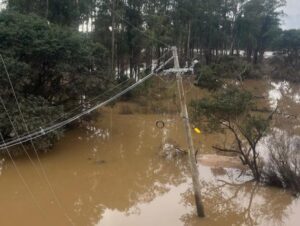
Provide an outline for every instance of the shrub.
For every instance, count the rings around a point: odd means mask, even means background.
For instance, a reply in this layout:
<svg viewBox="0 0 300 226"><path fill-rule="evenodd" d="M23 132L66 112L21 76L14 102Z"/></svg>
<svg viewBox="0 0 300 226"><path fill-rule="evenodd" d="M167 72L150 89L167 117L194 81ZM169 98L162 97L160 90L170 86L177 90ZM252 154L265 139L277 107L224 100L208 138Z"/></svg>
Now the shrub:
<svg viewBox="0 0 300 226"><path fill-rule="evenodd" d="M197 77L196 85L202 88L205 88L209 90L216 90L220 88L223 84L223 83L217 76L216 72L209 66L204 66L199 69L199 71Z"/></svg>
<svg viewBox="0 0 300 226"><path fill-rule="evenodd" d="M263 172L263 177L266 183L270 185L275 186L281 187L289 189L298 194L300 193L300 138L295 136L290 136L286 133L281 132L273 135L268 141L269 155L266 165Z"/></svg>

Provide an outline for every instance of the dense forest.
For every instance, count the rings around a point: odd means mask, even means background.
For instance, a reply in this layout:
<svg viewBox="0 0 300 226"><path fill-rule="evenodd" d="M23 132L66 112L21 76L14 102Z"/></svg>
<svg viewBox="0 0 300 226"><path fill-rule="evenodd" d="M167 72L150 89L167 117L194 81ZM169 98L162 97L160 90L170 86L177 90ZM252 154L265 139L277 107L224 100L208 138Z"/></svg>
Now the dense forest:
<svg viewBox="0 0 300 226"><path fill-rule="evenodd" d="M28 132L23 119L29 123L30 131L40 127L63 115L71 109L83 103L83 99L93 97L119 81L122 77L138 79L140 68L149 68L152 64L152 60L157 59L171 46L177 46L182 66L190 64L196 59L203 65L200 72L204 75L210 75L210 85L214 86L219 84L211 84L213 76L224 69L215 66L223 56L233 56L243 58L243 63L235 63L234 71L246 69L242 75L253 65L257 65L263 62L265 52L272 50L285 57L283 63L291 66L292 71L297 69L300 44L300 30L283 31L280 26L283 13L281 9L285 4L284 0L128 0L3 0L0 16L0 52L2 59L0 66L1 75L8 75L11 80L25 117L20 115L15 107L13 93L7 76L1 76L1 97L4 104L0 107L1 131L5 138L11 138ZM16 131L12 131L8 115L18 124Z"/></svg>

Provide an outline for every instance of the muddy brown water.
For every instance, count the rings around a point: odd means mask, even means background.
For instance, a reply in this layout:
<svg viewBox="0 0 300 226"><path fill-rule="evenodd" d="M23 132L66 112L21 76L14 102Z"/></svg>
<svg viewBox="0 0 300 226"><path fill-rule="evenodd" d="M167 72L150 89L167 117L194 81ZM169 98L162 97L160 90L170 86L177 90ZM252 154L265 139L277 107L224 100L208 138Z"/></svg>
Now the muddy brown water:
<svg viewBox="0 0 300 226"><path fill-rule="evenodd" d="M0 226L41 226L45 225L56 226L72 225L65 215L67 214L75 225L84 226L179 226L260 225L264 226L273 225L279 225L298 226L300 221L300 201L293 197L289 192L250 183L238 185L249 179L245 176L238 179L239 171L231 167L231 163L222 164L222 160L212 154L210 146L217 141L223 142L224 137L220 135L194 135L195 147L200 149L202 154L199 159L198 165L201 179L202 191L206 215L206 219L200 219L195 216L195 212L188 166L185 157L172 159L164 158L160 153L165 144L175 144L182 149L186 149L184 133L180 119L177 114L119 114L117 110L106 108L96 122L84 126L68 132L52 151L40 156L50 182L63 208L59 207L43 176L39 176L28 159L24 158L15 159L17 166L33 194L40 208L37 207L22 182L11 162L7 159L1 160L0 177ZM279 100L286 114L293 115L299 113L300 94L299 86L276 82L272 83L257 81L247 81L246 85L259 95L267 96L267 103L272 105ZM284 118L276 121L275 127L283 129L290 129L297 132L299 123L297 117L290 120ZM158 129L155 125L157 120L163 120L166 128ZM34 159L34 163L38 165L38 160Z"/></svg>

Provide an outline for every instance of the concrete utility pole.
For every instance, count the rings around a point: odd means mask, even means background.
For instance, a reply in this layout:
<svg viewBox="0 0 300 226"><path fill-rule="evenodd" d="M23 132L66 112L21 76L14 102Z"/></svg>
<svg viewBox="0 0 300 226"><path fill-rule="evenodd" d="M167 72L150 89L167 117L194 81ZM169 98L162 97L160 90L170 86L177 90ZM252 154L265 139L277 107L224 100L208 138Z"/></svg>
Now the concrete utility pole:
<svg viewBox="0 0 300 226"><path fill-rule="evenodd" d="M193 186L197 211L198 216L201 217L205 217L204 208L201 197L201 193L198 169L196 163L196 159L194 146L192 138L192 135L189 117L186 102L185 94L182 79L180 72L177 72L177 83L181 108L181 115L183 119L186 134L186 138L188 143L189 150L188 154L189 158L189 163L192 176ZM176 69L180 69L177 50L177 46L172 48L173 53L175 68Z"/></svg>

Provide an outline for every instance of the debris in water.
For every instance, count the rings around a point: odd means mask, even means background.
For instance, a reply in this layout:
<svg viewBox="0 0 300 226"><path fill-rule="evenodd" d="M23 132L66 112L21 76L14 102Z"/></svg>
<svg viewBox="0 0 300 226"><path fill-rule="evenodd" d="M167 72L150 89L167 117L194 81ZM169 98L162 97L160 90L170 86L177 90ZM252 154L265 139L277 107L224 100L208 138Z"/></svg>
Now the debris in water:
<svg viewBox="0 0 300 226"><path fill-rule="evenodd" d="M166 159L171 160L176 158L181 157L187 154L187 151L184 150L180 148L178 144L176 144L176 142L169 141L171 142L167 142L163 144L162 143L160 154L160 156L164 157Z"/></svg>

